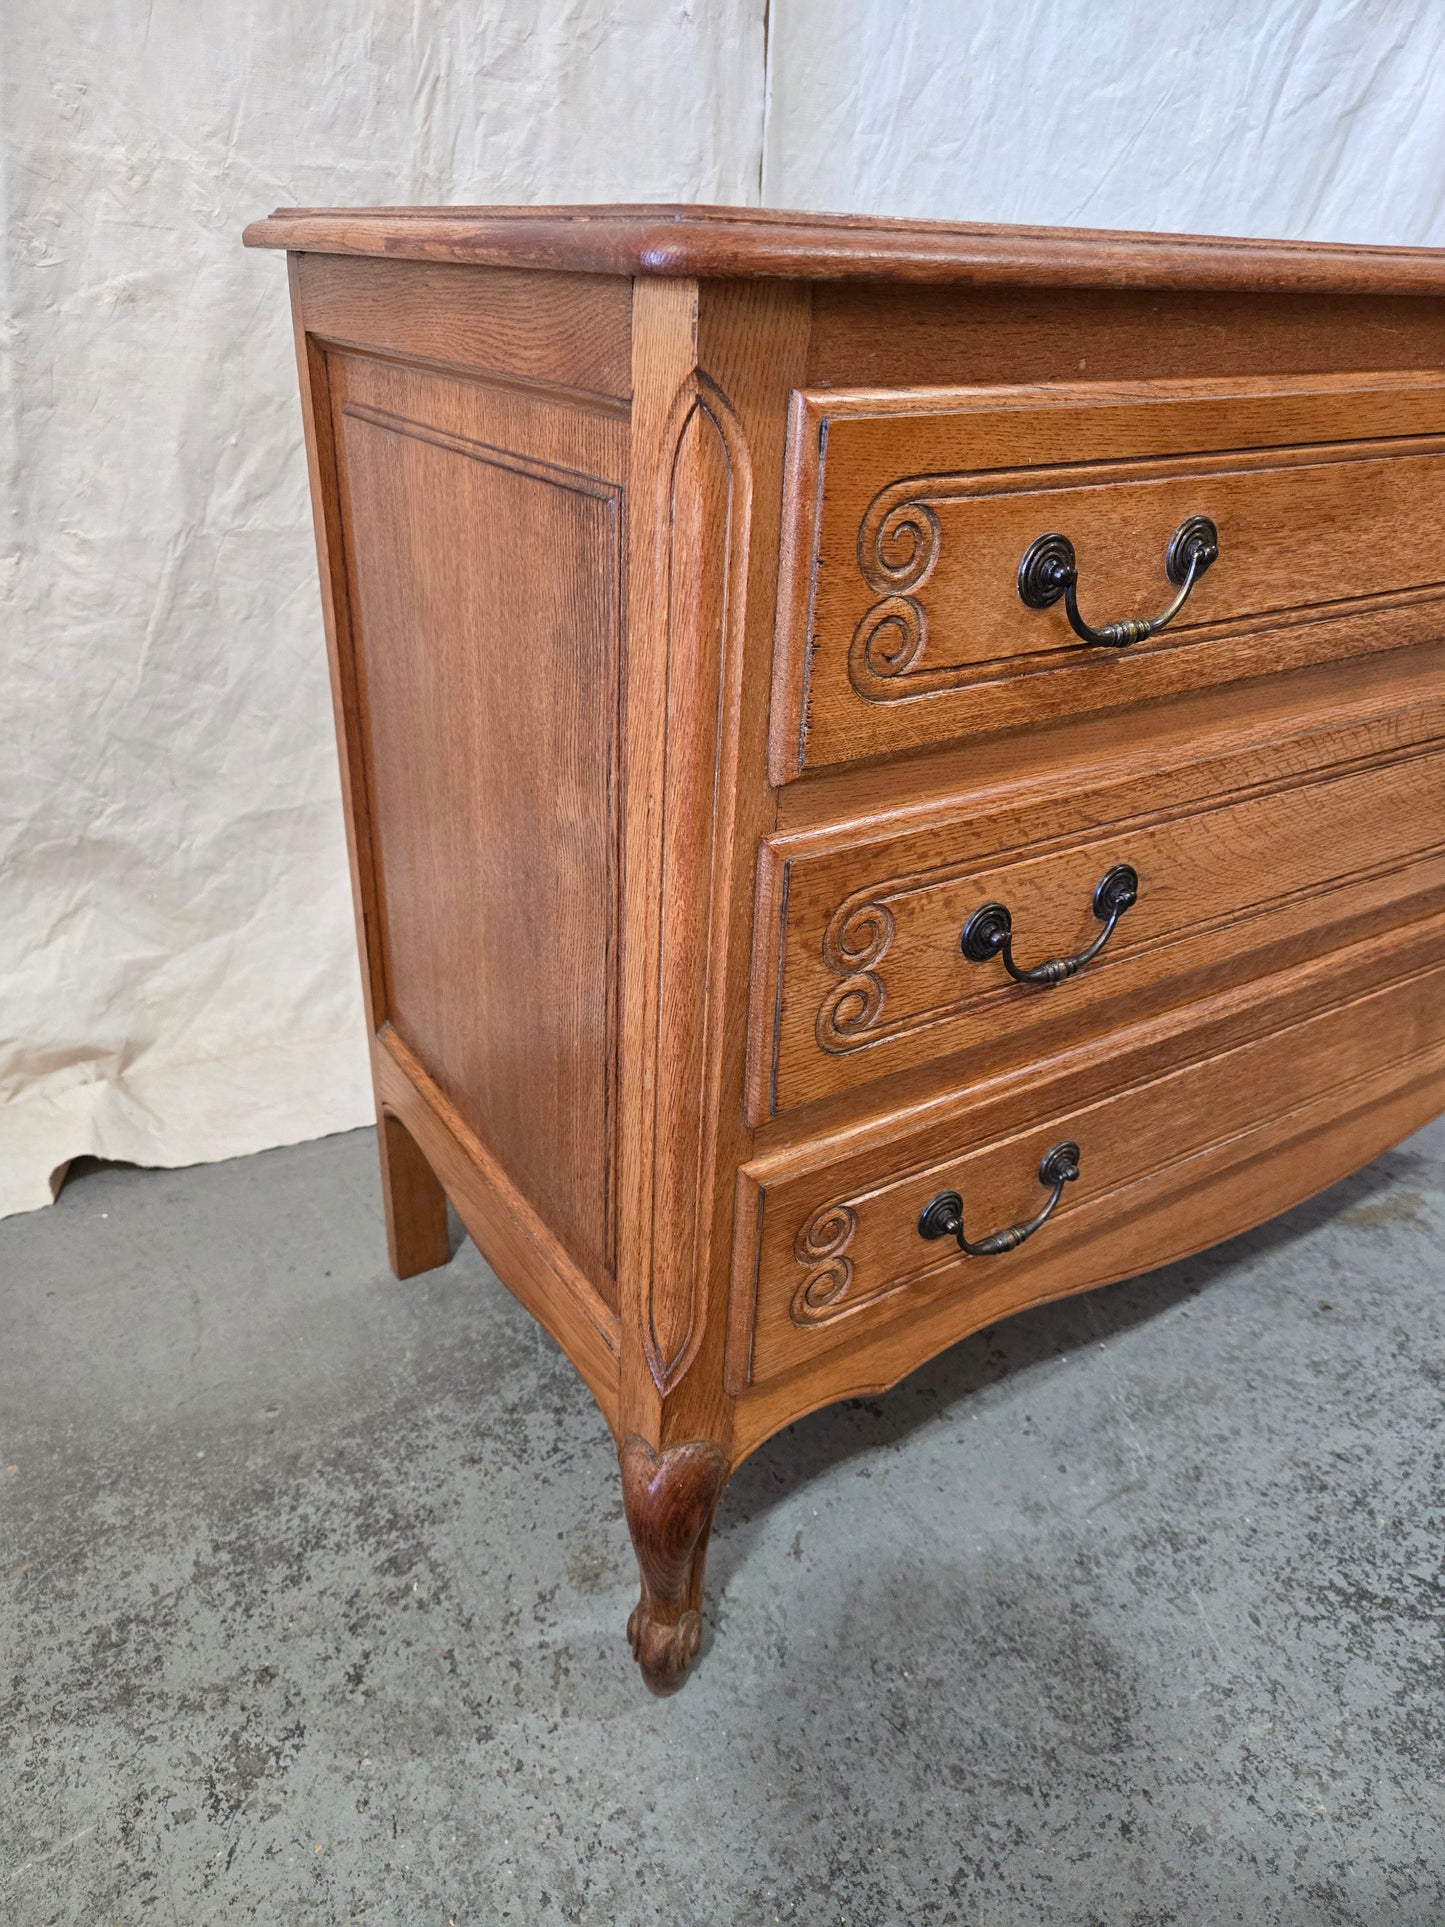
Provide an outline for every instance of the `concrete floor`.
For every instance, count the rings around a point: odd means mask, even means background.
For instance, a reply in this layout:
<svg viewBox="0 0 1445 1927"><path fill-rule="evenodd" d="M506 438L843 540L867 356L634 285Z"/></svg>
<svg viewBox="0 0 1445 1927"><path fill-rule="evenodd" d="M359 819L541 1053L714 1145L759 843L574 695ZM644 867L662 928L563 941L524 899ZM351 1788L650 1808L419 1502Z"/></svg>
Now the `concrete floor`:
<svg viewBox="0 0 1445 1927"><path fill-rule="evenodd" d="M1145 1924L1445 1922L1445 1420L1445 1125L1437 1125L1313 1204L1202 1259L981 1333L886 1396L817 1414L763 1448L730 1486L714 1537L703 1660L681 1698L657 1703L642 1691L622 1635L635 1584L607 1430L578 1379L467 1244L446 1270L400 1286L385 1272L370 1133L174 1174L100 1168L70 1183L56 1209L0 1224L0 1574L0 1920L4 1923L549 1923Z"/></svg>

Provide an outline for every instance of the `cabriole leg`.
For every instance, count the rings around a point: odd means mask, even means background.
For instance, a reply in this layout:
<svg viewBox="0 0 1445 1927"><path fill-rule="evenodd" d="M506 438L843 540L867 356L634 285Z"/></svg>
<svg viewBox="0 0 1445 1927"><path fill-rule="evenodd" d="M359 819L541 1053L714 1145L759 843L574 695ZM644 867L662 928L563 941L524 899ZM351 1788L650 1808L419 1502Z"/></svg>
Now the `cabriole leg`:
<svg viewBox="0 0 1445 1927"><path fill-rule="evenodd" d="M676 1691L683 1683L700 1641L702 1591L707 1544L716 1507L729 1471L723 1449L709 1441L694 1441L669 1448L660 1455L638 1435L631 1435L620 1450L624 1505L641 1576L641 1596L628 1621L628 1637L648 1688L662 1696Z"/></svg>

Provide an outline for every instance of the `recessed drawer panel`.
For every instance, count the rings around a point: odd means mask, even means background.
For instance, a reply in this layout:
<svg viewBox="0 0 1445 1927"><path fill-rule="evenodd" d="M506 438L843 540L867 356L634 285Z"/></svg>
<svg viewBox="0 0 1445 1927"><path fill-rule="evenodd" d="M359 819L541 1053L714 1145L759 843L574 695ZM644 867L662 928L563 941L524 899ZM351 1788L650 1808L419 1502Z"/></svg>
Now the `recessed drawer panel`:
<svg viewBox="0 0 1445 1927"><path fill-rule="evenodd" d="M794 403L773 709L773 779L1061 716L1102 709L1441 635L1445 576L1445 382L1432 374L798 394ZM1135 633L1181 598L1183 606L1154 634ZM1071 603L1090 640L1070 624Z"/></svg>
<svg viewBox="0 0 1445 1927"><path fill-rule="evenodd" d="M1127 1069L1117 1060L1042 1069L1033 1084L1007 1079L981 1096L757 1160L740 1170L729 1360L729 1382L739 1392L809 1364L842 1345L867 1343L887 1326L904 1332L880 1377L886 1382L908 1367L909 1330L943 1302L958 1308L952 1331L935 1337L931 1347L1032 1303L1148 1269L1260 1221L1322 1187L1419 1125L1437 1107L1445 1063L1445 969L1438 964L1439 918L1407 943L1414 973L1311 1014L1286 1018L1265 993L1253 1037L1224 1047L1204 1023L1146 1051L1134 1039Z"/></svg>
<svg viewBox="0 0 1445 1927"><path fill-rule="evenodd" d="M762 843L749 1102L754 1123L905 1070L935 1064L955 1082L975 1059L994 1068L1198 997L1343 941L1351 924L1381 930L1445 898L1445 718L1434 708L1344 738L1375 747L1374 759L1302 771L1300 748L1200 772L1226 789L1159 807L1165 776L1094 788L1008 811L942 804L917 827L865 825L777 834ZM1409 743L1411 729L1435 731L1437 740Z"/></svg>

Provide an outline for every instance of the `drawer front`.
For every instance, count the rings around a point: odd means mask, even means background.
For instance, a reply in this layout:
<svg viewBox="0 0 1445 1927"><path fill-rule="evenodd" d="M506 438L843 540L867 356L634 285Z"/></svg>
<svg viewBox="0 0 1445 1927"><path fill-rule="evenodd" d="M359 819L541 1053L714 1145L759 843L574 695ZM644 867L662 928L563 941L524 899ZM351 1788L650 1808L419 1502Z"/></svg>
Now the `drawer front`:
<svg viewBox="0 0 1445 1927"><path fill-rule="evenodd" d="M799 394L793 408L773 705L772 776L781 784L808 770L901 752L1052 717L1097 710L1441 635L1445 573L1445 381L1440 376L1371 376ZM1159 634L1118 649L1081 641L1061 601L1030 608L1020 596L1020 564L1037 537L1061 533L1074 547L1080 618L1093 625L1158 616L1177 593L1165 566L1172 534L1197 515L1217 526L1219 556L1195 582L1182 609Z"/></svg>
<svg viewBox="0 0 1445 1927"><path fill-rule="evenodd" d="M1439 918L1414 947L1418 973L1229 1048L1210 1048L1182 1036L1170 1047L1175 1067L1109 1088L1108 1062L1072 1072L1056 1109L1027 1089L930 1112L928 1121L778 1153L740 1171L729 1380L740 1393L954 1298L977 1315L958 1321L964 1331L1035 1302L1152 1267L1248 1227L1323 1186L1420 1124L1436 1108L1445 1075L1445 967L1423 960L1439 950ZM1037 1215L1053 1191L1041 1178L1041 1162L1066 1141L1077 1147L1078 1172L1040 1228L1015 1250L967 1257L950 1237L923 1237L919 1220L936 1199L956 1193L970 1243ZM1312 1157L1308 1140L1352 1118L1361 1121L1343 1151Z"/></svg>
<svg viewBox="0 0 1445 1927"><path fill-rule="evenodd" d="M754 1122L902 1071L972 1051L993 1064L1057 1047L1326 948L1352 919L1380 930L1445 898L1445 743L1402 745L1360 766L1281 774L1238 791L1157 810L1151 781L1076 792L1047 807L981 817L965 809L908 832L825 830L770 837L761 852L759 968L753 1013L750 1106ZM984 941L990 904L1007 908L1014 964L1023 971L1103 945L1076 973L1051 984L1019 983ZM1104 937L1103 879L1125 865L1137 876L1137 900ZM1357 733L1356 742L1443 724L1438 710ZM966 926L974 933L972 960L962 947Z"/></svg>

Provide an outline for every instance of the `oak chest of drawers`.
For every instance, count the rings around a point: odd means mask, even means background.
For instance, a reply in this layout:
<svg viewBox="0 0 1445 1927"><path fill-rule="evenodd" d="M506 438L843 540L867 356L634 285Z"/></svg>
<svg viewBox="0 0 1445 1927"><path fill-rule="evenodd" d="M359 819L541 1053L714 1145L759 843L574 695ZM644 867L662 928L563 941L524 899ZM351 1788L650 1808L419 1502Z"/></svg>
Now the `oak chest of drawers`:
<svg viewBox="0 0 1445 1927"><path fill-rule="evenodd" d="M445 1261L447 1195L495 1269L572 1358L612 1426L643 1591L629 1633L649 1685L674 1688L697 1649L705 1542L727 1473L765 1437L820 1403L888 1385L944 1346L1018 1308L1154 1267L1263 1220L1371 1158L1445 1104L1445 258L1429 252L888 223L687 208L279 211L246 238L287 249L375 1076L392 1265L402 1277Z"/></svg>

